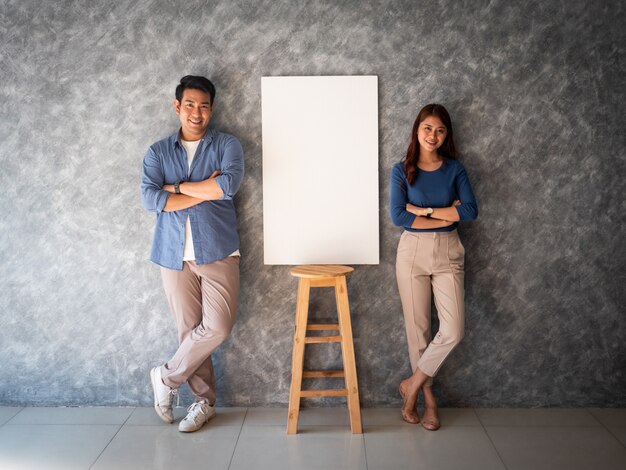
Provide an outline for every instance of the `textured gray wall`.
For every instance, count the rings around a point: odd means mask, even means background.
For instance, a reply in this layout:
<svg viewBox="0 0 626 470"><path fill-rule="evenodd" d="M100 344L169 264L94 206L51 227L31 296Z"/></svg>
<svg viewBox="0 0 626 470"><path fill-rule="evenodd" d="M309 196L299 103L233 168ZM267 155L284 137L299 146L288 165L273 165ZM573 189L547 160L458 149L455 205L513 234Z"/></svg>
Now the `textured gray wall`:
<svg viewBox="0 0 626 470"><path fill-rule="evenodd" d="M215 355L219 401L223 405L287 404L296 284L286 268L262 265L261 77L265 75L375 74L379 76L381 265L357 268L349 283L361 396L364 406L399 404L396 385L410 370L394 270L395 251L401 230L389 222L388 181L392 165L403 157L416 111L430 101L447 105L481 209L479 220L460 228L467 251L467 336L441 371L436 387L444 405L507 406L626 406L624 213L625 205L624 2L582 0L554 2L354 1L175 2L155 0L99 2L5 0L0 7L0 202L4 212L0 220L0 404L43 404L150 405L149 368L166 360L176 347L176 337L156 267L147 260L154 218L141 207L138 190L142 156L149 145L178 128L171 101L177 80L186 73L207 74L218 88L215 126L240 137L246 156L246 179L237 199L242 240L242 289L238 322L231 337ZM312 298L312 314L323 317L333 307L331 291L321 288ZM339 351L311 345L310 363L338 363Z"/></svg>

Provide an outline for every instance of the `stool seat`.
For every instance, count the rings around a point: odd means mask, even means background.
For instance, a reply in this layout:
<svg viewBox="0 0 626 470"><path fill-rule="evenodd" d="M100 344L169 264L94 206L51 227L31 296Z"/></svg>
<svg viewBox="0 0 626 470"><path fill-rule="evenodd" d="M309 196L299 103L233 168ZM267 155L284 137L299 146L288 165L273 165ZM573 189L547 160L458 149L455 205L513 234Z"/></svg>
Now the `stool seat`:
<svg viewBox="0 0 626 470"><path fill-rule="evenodd" d="M287 434L296 434L301 398L311 398L329 396L346 396L352 433L362 433L362 428L353 341L346 280L346 275L354 271L353 267L337 265L303 265L290 269L290 275L299 278L292 362L292 376L290 393ZM309 290L313 287L334 287L337 306L338 323L308 324ZM343 370L303 370L305 344L341 343L343 366ZM302 380L312 378L344 378L345 388L341 389L309 390L302 390ZM307 336L307 331L320 331L334 332L329 335L321 335Z"/></svg>
<svg viewBox="0 0 626 470"><path fill-rule="evenodd" d="M334 265L303 265L293 268L289 271L292 276L300 278L316 279L321 278L342 276L350 273L354 271L354 268L348 266Z"/></svg>

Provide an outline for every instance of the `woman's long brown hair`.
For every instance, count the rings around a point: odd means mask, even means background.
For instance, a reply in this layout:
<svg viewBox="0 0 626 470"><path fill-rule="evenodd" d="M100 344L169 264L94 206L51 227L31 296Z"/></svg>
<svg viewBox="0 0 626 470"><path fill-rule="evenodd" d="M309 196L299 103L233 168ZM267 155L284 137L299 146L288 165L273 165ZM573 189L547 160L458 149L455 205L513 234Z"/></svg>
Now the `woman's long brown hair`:
<svg viewBox="0 0 626 470"><path fill-rule="evenodd" d="M417 165L419 157L420 148L417 134L420 123L429 116L433 116L439 118L445 126L447 130L446 139L436 152L443 157L451 159L457 159L457 154L453 136L453 131L450 117L445 107L439 104L428 104L421 109L416 118L412 131L411 142L407 150L407 154L403 164L409 185L412 185L416 178L418 169Z"/></svg>

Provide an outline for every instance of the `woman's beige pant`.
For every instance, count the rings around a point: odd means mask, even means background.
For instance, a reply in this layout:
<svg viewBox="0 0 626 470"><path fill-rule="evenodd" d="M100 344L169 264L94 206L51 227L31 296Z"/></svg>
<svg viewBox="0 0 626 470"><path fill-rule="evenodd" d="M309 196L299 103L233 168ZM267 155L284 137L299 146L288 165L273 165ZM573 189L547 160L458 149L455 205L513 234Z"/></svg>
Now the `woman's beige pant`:
<svg viewBox="0 0 626 470"><path fill-rule="evenodd" d="M397 280L404 314L411 367L414 372L418 368L431 378L426 382L425 386L432 386L432 378L436 375L446 358L462 339L464 334L464 249L456 230L451 232L413 232L405 231L402 235L398 247L396 265ZM431 292L433 292L440 325L435 337L431 341Z"/></svg>
<svg viewBox="0 0 626 470"><path fill-rule="evenodd" d="M182 271L161 268L162 281L172 313L176 321L180 346L172 358L160 369L165 385L176 388L186 382L199 400L206 399L212 406L216 400L213 369L211 354L228 336L235 322L237 301L239 290L239 256L230 256L213 263L198 265L192 261L184 261Z"/></svg>

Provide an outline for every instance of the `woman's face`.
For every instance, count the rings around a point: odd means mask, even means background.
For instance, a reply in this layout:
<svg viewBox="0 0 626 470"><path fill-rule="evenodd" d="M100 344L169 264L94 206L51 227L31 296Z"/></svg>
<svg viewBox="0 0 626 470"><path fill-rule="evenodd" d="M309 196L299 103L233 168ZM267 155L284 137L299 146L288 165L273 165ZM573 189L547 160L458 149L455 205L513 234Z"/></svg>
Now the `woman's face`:
<svg viewBox="0 0 626 470"><path fill-rule="evenodd" d="M437 150L443 143L447 135L447 128L439 118L434 116L428 116L422 121L420 123L418 127L418 141L420 146L420 150L429 153Z"/></svg>

